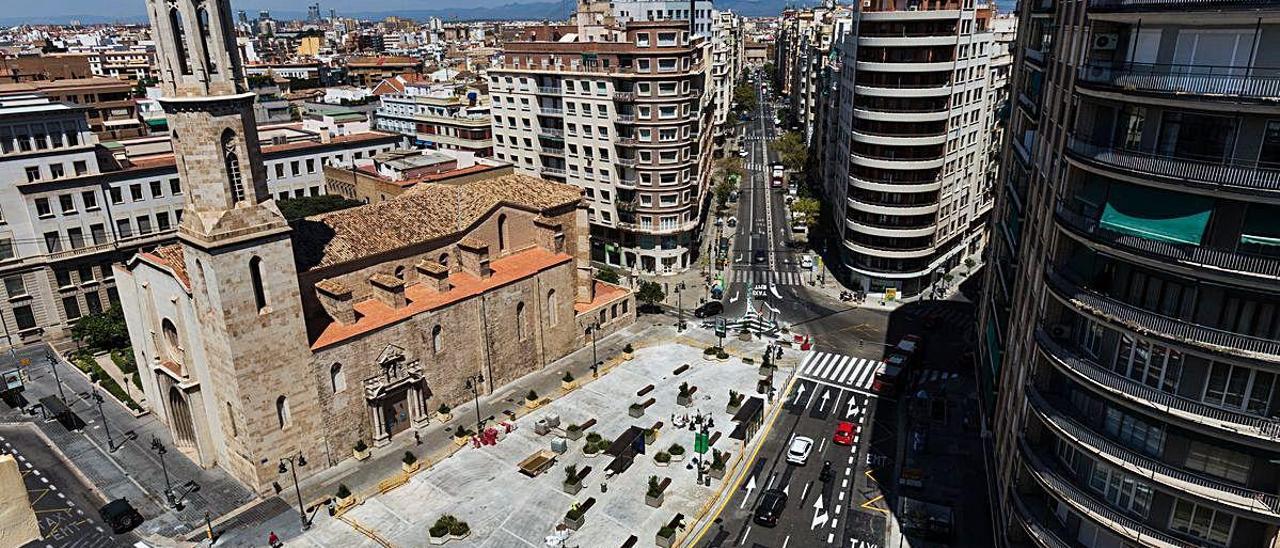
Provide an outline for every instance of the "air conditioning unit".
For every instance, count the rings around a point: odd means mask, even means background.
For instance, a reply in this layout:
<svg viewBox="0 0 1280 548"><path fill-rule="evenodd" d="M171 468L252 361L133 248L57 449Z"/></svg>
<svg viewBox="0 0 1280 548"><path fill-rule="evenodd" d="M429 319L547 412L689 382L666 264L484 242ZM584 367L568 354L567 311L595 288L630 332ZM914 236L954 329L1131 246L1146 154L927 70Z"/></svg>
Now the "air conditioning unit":
<svg viewBox="0 0 1280 548"><path fill-rule="evenodd" d="M1114 50L1118 48L1119 38L1118 34L1110 33L1098 34L1093 37L1092 48L1096 50Z"/></svg>

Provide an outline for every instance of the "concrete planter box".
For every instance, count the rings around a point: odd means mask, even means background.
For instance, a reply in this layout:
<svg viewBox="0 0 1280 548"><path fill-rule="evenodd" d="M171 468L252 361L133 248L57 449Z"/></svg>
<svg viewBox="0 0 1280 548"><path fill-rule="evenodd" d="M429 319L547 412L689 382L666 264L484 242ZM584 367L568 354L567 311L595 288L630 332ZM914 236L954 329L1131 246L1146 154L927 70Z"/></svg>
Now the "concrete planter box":
<svg viewBox="0 0 1280 548"><path fill-rule="evenodd" d="M451 413L446 413L442 414L437 412L436 417L439 422L443 424L449 422L453 417Z"/></svg>
<svg viewBox="0 0 1280 548"><path fill-rule="evenodd" d="M630 417L635 418L642 417L645 413L645 408L642 406L638 406L634 405L629 408L628 413Z"/></svg>
<svg viewBox="0 0 1280 548"><path fill-rule="evenodd" d="M526 399L524 404L526 408L531 410L536 409L539 405L539 400L528 400Z"/></svg>
<svg viewBox="0 0 1280 548"><path fill-rule="evenodd" d="M336 504L336 511L342 511L348 509L356 504L357 500L355 494L347 497L338 498Z"/></svg>
<svg viewBox="0 0 1280 548"><path fill-rule="evenodd" d="M666 462L660 462L655 460L655 465L659 467L669 467L670 465L670 461Z"/></svg>
<svg viewBox="0 0 1280 548"><path fill-rule="evenodd" d="M562 488L565 493L571 495L576 495L582 488L582 484L579 480L579 482L571 483L565 482L562 484Z"/></svg>
<svg viewBox="0 0 1280 548"><path fill-rule="evenodd" d="M429 541L431 545L442 545L451 540L451 536L447 535L438 537L428 535Z"/></svg>
<svg viewBox="0 0 1280 548"><path fill-rule="evenodd" d="M726 473L726 469L722 468L719 469L715 468L710 468L708 474L713 478L718 480L722 480Z"/></svg>
<svg viewBox="0 0 1280 548"><path fill-rule="evenodd" d="M674 540L674 535L670 537L665 537L659 534L655 536L655 542L656 546L664 548L672 548Z"/></svg>
<svg viewBox="0 0 1280 548"><path fill-rule="evenodd" d="M567 391L565 392L574 390L577 386L577 381L565 381L561 381L562 390Z"/></svg>
<svg viewBox="0 0 1280 548"><path fill-rule="evenodd" d="M460 447L465 446L470 440L470 436L461 437L453 436L453 443Z"/></svg>
<svg viewBox="0 0 1280 548"><path fill-rule="evenodd" d="M677 395L677 405L684 407L689 407L692 403L692 395Z"/></svg>
<svg viewBox="0 0 1280 548"><path fill-rule="evenodd" d="M566 438L573 440L577 440L583 437L584 433L581 429L574 430L570 430L566 429Z"/></svg>
<svg viewBox="0 0 1280 548"><path fill-rule="evenodd" d="M686 455L683 453L679 454L670 454L671 462L681 462L685 459Z"/></svg>
<svg viewBox="0 0 1280 548"><path fill-rule="evenodd" d="M583 525L585 521L585 514L574 520L570 520L567 516L563 519L563 523L569 528L575 531L579 530Z"/></svg>
<svg viewBox="0 0 1280 548"><path fill-rule="evenodd" d="M772 374L776 371L776 368L772 366L762 366L758 368L758 374L762 376L768 376Z"/></svg>
<svg viewBox="0 0 1280 548"><path fill-rule="evenodd" d="M353 458L359 461L363 461L369 459L371 455L371 452L368 448L362 451L353 449Z"/></svg>
<svg viewBox="0 0 1280 548"><path fill-rule="evenodd" d="M628 352L623 352L622 357L623 355L623 360L628 361L630 361L634 359L634 353Z"/></svg>
<svg viewBox="0 0 1280 548"><path fill-rule="evenodd" d="M462 540L470 536L471 531L469 529L466 533L459 535L455 535L451 533L448 538L451 540Z"/></svg>
<svg viewBox="0 0 1280 548"><path fill-rule="evenodd" d="M665 500L665 493L661 494L656 497L651 496L646 493L645 499L646 505L656 508L660 508Z"/></svg>
<svg viewBox="0 0 1280 548"><path fill-rule="evenodd" d="M421 467L421 461L415 461L414 463L410 464L402 462L402 470L407 474L412 474L417 472Z"/></svg>
<svg viewBox="0 0 1280 548"><path fill-rule="evenodd" d="M725 409L728 414L732 415L737 413L741 406L741 404L737 405L727 404Z"/></svg>

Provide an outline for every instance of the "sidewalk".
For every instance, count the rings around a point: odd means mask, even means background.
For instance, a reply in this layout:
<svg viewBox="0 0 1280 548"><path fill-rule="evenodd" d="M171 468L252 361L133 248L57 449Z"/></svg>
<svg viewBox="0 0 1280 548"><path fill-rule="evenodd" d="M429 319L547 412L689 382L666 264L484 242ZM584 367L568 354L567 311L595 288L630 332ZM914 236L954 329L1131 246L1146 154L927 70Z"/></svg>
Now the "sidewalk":
<svg viewBox="0 0 1280 548"><path fill-rule="evenodd" d="M349 458L301 482L302 497L309 514L328 519L326 501L334 496L340 483L362 500L378 492L379 483L400 471L404 451L412 451L425 468L458 450L451 433L461 426L474 430L476 423L476 404L468 403L452 409L452 419L445 423L434 421L419 431L420 445L411 434L402 434L386 446L372 449L372 456L364 462ZM253 515L252 519L243 519L234 514L213 522L219 546L264 544L267 537L273 530L285 543L299 537L300 527L296 493L292 484L286 486L282 480L280 494L243 511ZM480 415L488 423L511 419L507 412L524 415L524 396L531 388L542 397L559 395L561 388L560 383L565 371L569 371L578 379L591 379L592 349L589 345L480 399ZM629 343L638 348L667 339L668 332L657 325L665 316L644 315L637 318L636 324L597 341L597 359L607 362ZM198 532L187 539L194 541L202 540L204 536Z"/></svg>
<svg viewBox="0 0 1280 548"><path fill-rule="evenodd" d="M35 424L52 442L65 459L75 465L73 472L83 477L105 500L126 497L147 519L137 531L140 536L174 537L203 527L206 513L213 516L222 515L255 499L255 495L219 469L204 470L176 450L166 427L152 413L136 418L112 399L104 397L101 408L113 441L121 447L111 453L98 406L89 396L92 386L86 376L74 366L59 357L57 375L61 382L68 406L86 425L81 431L68 431L61 423L23 414L19 409L0 407L0 420L8 422L29 422ZM59 395L54 375L45 357L48 346L41 344L14 350L19 359L29 359L25 395L29 406L38 402L40 397ZM175 491L181 493L183 484L192 480L199 485L198 491L185 494L183 510L168 509L164 494L166 485L159 458L150 448L154 436L169 450L164 457L164 468Z"/></svg>

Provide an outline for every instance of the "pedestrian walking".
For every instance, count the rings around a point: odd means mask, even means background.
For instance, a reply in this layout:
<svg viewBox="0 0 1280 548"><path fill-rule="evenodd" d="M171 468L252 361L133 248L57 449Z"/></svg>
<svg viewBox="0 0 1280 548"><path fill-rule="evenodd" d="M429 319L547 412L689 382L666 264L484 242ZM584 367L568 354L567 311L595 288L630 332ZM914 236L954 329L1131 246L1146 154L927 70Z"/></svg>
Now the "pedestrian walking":
<svg viewBox="0 0 1280 548"><path fill-rule="evenodd" d="M415 441L416 445L422 445L422 441L419 432L415 430L414 433Z"/></svg>
<svg viewBox="0 0 1280 548"><path fill-rule="evenodd" d="M281 544L280 539L274 531L270 531L268 538L269 545L273 548L278 548Z"/></svg>

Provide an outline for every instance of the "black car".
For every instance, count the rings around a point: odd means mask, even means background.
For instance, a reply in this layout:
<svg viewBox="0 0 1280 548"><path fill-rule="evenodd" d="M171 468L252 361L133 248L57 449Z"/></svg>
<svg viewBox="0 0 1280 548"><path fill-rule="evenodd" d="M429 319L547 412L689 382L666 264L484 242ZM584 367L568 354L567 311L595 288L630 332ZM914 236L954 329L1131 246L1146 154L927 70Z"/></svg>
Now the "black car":
<svg viewBox="0 0 1280 548"><path fill-rule="evenodd" d="M767 262L767 255L765 251L759 250L755 251L753 261L758 264Z"/></svg>
<svg viewBox="0 0 1280 548"><path fill-rule="evenodd" d="M709 301L695 309L694 314L696 318L705 318L720 315L724 310L724 305L719 301Z"/></svg>
<svg viewBox="0 0 1280 548"><path fill-rule="evenodd" d="M132 530L142 523L144 519L134 507L124 497L110 502L100 508L100 515L102 519L112 530L116 534L122 534Z"/></svg>
<svg viewBox="0 0 1280 548"><path fill-rule="evenodd" d="M756 507L754 514L754 521L758 524L768 527L773 527L777 525L779 517L785 508L787 500L787 496L781 489L770 489L765 491L760 502Z"/></svg>

